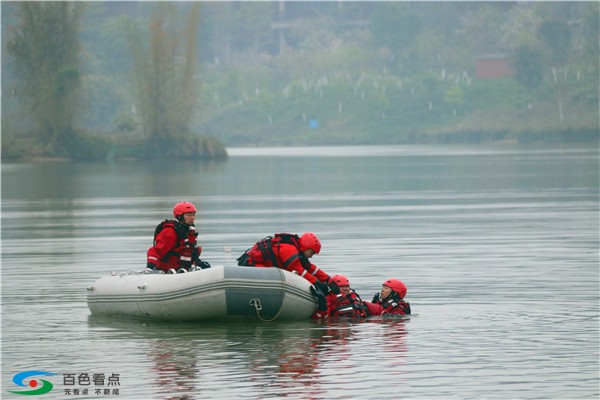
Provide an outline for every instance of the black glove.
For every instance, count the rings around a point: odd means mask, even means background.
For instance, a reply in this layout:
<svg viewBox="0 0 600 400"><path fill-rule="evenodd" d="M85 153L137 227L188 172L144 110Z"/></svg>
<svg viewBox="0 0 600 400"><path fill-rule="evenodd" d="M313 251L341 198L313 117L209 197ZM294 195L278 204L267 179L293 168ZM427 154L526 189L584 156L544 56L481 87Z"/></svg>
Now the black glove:
<svg viewBox="0 0 600 400"><path fill-rule="evenodd" d="M331 280L329 280L328 283L328 285L331 291L332 292L337 295L338 294L340 294L340 289L336 282Z"/></svg>
<svg viewBox="0 0 600 400"><path fill-rule="evenodd" d="M147 262L147 266L146 267L147 269L156 270L157 268L156 264L155 264L151 262Z"/></svg>
<svg viewBox="0 0 600 400"><path fill-rule="evenodd" d="M198 266L202 269L206 269L211 268L211 266L208 262L204 261L198 260L197 266Z"/></svg>
<svg viewBox="0 0 600 400"><path fill-rule="evenodd" d="M249 264L249 260L248 251L247 251L238 258L237 257L238 264L236 265L241 266L248 266Z"/></svg>
<svg viewBox="0 0 600 400"><path fill-rule="evenodd" d="M380 293L376 293L378 294L375 294L372 300L372 303L377 303L380 299Z"/></svg>
<svg viewBox="0 0 600 400"><path fill-rule="evenodd" d="M325 296L320 289L316 288L314 287L316 286L310 286L310 289L311 293L317 297L318 305L317 310L320 311L327 311L327 302Z"/></svg>
<svg viewBox="0 0 600 400"><path fill-rule="evenodd" d="M197 264L201 261L200 258L200 254L202 250L202 248L198 245L196 245L192 250L192 262Z"/></svg>
<svg viewBox="0 0 600 400"><path fill-rule="evenodd" d="M317 280L313 285L323 293L323 295L325 295L329 294L330 290L329 286L323 282Z"/></svg>

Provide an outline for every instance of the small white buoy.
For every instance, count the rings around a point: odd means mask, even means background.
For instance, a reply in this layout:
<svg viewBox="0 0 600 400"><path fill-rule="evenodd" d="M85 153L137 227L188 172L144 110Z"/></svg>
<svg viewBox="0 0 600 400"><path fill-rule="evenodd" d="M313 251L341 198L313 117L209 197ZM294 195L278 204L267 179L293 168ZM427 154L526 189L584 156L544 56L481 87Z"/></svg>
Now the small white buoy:
<svg viewBox="0 0 600 400"><path fill-rule="evenodd" d="M227 253L227 254L231 253L231 247L227 246L224 248L225 253Z"/></svg>

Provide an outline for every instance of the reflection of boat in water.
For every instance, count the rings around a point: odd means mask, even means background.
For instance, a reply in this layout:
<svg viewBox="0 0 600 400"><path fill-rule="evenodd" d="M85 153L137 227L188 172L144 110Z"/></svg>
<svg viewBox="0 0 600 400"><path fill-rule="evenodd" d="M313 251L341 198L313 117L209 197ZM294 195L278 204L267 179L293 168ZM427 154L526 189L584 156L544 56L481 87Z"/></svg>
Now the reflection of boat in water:
<svg viewBox="0 0 600 400"><path fill-rule="evenodd" d="M332 390L337 398L370 398L370 386L349 384L363 368L360 364L366 359L375 359L384 366L378 374L391 379L400 378L408 349L406 342L409 320L373 318L373 320L329 321L314 320L262 322L257 318L240 323L234 320L216 321L210 323L198 322L175 322L120 318L110 316L88 315L88 328L97 343L119 343L119 373L138 379L128 385L129 394L135 390L136 398L159 398L167 400L199 399L271 398L318 399L331 397ZM386 365L399 366L387 370Z"/></svg>
<svg viewBox="0 0 600 400"><path fill-rule="evenodd" d="M329 346L330 335L328 329L312 320L263 322L256 318L240 323L234 320L213 321L207 324L201 321L179 322L146 320L96 315L88 315L87 326L97 340L102 343L118 343L125 354L120 361L120 365L126 365L128 369L117 371L124 375L136 377L136 382L129 381L129 393L135 390L136 398L179 400L187 399L256 398L282 397L281 393L292 398L322 398L324 393L320 387L319 354ZM349 325L343 329L345 335L352 335Z"/></svg>
<svg viewBox="0 0 600 400"><path fill-rule="evenodd" d="M279 319L286 320L298 320L309 319L316 309L317 302L310 290L311 284L303 278L278 268L258 268L231 266L222 266L181 274L163 274L127 273L101 278L88 288L87 305L93 315L110 315L162 320L183 320L232 319L255 317L265 320Z"/></svg>

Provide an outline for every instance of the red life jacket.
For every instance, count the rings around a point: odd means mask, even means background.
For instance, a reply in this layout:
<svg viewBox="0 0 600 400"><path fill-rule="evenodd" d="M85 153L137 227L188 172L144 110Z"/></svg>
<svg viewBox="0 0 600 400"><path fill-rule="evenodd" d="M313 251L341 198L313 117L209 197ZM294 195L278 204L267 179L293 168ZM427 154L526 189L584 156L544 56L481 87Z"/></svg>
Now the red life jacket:
<svg viewBox="0 0 600 400"><path fill-rule="evenodd" d="M342 293L335 295L335 299L332 305L333 307L330 311L330 317L337 317L364 318L368 317L368 307L363 303L361 299L352 288L349 294L343 295Z"/></svg>
<svg viewBox="0 0 600 400"><path fill-rule="evenodd" d="M379 304L385 309L385 313L394 314L394 311L400 309L404 315L410 315L411 313L410 304L397 296L391 295Z"/></svg>
<svg viewBox="0 0 600 400"><path fill-rule="evenodd" d="M157 235L166 228L170 228L174 229L179 240L175 248L171 249L160 261L167 264L174 264L172 261L184 268L189 269L199 254L195 254L198 233L195 231L194 226L189 226L176 220L170 220L166 219L157 225L154 234L153 244L155 247Z"/></svg>
<svg viewBox="0 0 600 400"><path fill-rule="evenodd" d="M238 258L238 265L248 265L253 266L260 263L261 260L270 262L272 266L275 266L283 269L287 269L287 266L297 258L304 269L309 270L311 266L310 262L301 250L299 235L286 233L277 233L273 236L269 236L256 243L252 248L247 250L242 256ZM292 260L283 260L281 261L287 265L281 265L278 261L274 249L282 244L290 244L297 248L298 252L297 257L295 255Z"/></svg>

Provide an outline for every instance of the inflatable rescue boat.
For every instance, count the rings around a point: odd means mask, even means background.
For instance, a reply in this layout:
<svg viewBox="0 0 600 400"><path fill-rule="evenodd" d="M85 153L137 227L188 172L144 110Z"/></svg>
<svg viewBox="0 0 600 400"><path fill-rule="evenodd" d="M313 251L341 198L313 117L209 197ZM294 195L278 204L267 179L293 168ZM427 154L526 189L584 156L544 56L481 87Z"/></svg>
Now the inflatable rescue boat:
<svg viewBox="0 0 600 400"><path fill-rule="evenodd" d="M93 315L109 315L160 320L195 321L215 319L222 320L245 318L257 318L263 320L302 320L309 319L317 308L317 298L311 292L311 284L302 277L278 268L265 268L230 266L221 266L186 273L176 274L141 273L134 272L117 274L99 279L88 288L87 305Z"/></svg>

